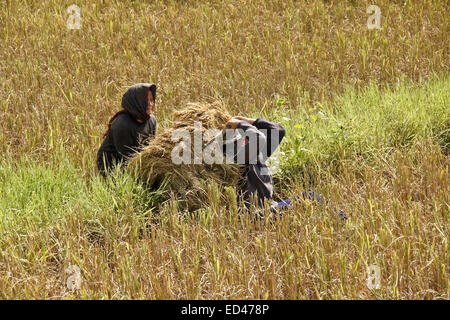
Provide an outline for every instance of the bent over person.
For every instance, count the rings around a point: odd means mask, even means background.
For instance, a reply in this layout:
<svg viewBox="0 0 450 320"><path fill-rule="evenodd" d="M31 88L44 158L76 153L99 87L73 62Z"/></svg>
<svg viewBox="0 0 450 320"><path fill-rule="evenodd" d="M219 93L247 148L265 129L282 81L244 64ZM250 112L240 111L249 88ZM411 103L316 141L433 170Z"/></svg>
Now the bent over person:
<svg viewBox="0 0 450 320"><path fill-rule="evenodd" d="M320 204L327 201L319 193L312 191L305 191L298 195L280 202L273 201L273 179L269 169L266 164L267 159L271 156L281 142L286 133L285 129L279 124L259 118L253 119L237 116L228 121L226 127L232 129L239 131L241 137L222 144L223 152L226 157L231 157L233 162L242 165L241 177L243 181L244 204L248 210L252 202L252 198L256 198L258 209L264 209L264 202L268 201L271 211L275 213L283 209L292 208L294 202L302 199L307 199ZM346 220L347 216L341 209L338 213L341 220Z"/></svg>
<svg viewBox="0 0 450 320"><path fill-rule="evenodd" d="M252 197L256 197L259 208L263 208L266 200L271 201L271 205L275 206L276 202L272 201L273 193L273 178L266 164L266 161L276 149L285 135L285 129L279 124L265 120L261 118L253 119L238 116L233 118L227 122L227 128L238 130L241 136L238 140L223 144L223 153L228 157L232 157L234 163L243 164L241 175L243 182L244 203L249 209Z"/></svg>
<svg viewBox="0 0 450 320"><path fill-rule="evenodd" d="M120 164L126 165L128 159L138 150L140 145L146 140L155 136L157 123L156 118L153 113L155 107L156 89L156 85L148 83L139 83L130 87L122 97L122 109L111 118L108 125L108 129L104 135L104 140L99 149L97 155L97 166L100 173L104 176L115 167Z"/></svg>

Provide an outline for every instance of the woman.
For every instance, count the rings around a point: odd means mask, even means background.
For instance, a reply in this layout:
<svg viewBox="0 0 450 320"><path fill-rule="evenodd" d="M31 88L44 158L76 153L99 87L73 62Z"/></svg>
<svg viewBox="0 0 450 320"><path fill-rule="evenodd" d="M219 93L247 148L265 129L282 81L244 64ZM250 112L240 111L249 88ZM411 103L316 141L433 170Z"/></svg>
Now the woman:
<svg viewBox="0 0 450 320"><path fill-rule="evenodd" d="M97 166L100 173L104 176L115 167L120 164L126 165L127 160L139 149L139 147L145 140L155 136L156 132L157 121L153 113L155 107L156 89L156 85L148 83L138 83L129 88L122 98L122 109L111 118L108 125L108 129L104 135L104 140L99 149L97 155Z"/></svg>

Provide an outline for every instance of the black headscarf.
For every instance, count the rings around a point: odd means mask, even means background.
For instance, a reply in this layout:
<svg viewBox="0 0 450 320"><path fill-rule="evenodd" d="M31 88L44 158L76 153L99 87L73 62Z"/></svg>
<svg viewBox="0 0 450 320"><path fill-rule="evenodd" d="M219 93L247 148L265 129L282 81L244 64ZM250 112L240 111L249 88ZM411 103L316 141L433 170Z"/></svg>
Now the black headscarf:
<svg viewBox="0 0 450 320"><path fill-rule="evenodd" d="M149 83L139 83L130 87L127 91L122 98L122 105L123 109L127 111L136 119L140 120L147 121L150 117L146 112L148 105L147 97L148 95L148 91L151 90L152 91L154 102L156 99L156 85Z"/></svg>
<svg viewBox="0 0 450 320"><path fill-rule="evenodd" d="M125 93L122 98L122 106L123 110L121 110L114 115L110 120L108 124L108 128L104 135L106 137L110 129L112 124L117 117L122 114L128 114L137 120L147 121L150 117L146 112L148 105L148 91L152 90L153 100L156 101L156 85L151 83L139 83L130 87Z"/></svg>

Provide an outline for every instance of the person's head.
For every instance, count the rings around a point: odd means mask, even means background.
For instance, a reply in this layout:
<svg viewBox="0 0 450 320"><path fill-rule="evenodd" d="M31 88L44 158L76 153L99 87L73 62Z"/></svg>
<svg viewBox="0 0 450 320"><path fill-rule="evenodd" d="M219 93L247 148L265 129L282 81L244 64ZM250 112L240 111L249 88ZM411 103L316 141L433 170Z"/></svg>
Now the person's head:
<svg viewBox="0 0 450 320"><path fill-rule="evenodd" d="M114 121L117 117L123 113L127 113L132 115L138 122L142 123L146 121L150 118L151 113L154 111L156 94L156 85L148 83L139 83L130 87L125 93L122 98L122 108L124 109L116 113L110 120L108 124L108 128L103 137L107 136Z"/></svg>
<svg viewBox="0 0 450 320"><path fill-rule="evenodd" d="M135 119L141 122L146 121L150 118L150 114L154 111L155 107L156 91L156 85L149 83L139 83L130 87L125 93L122 98L122 107L131 114L132 114Z"/></svg>
<svg viewBox="0 0 450 320"><path fill-rule="evenodd" d="M248 156L246 156L248 153L248 145L249 141L242 129L228 127L223 129L221 135L217 136L217 141L222 152L224 156L230 159L233 159L234 163L243 164L248 163ZM243 154L239 159L238 154Z"/></svg>

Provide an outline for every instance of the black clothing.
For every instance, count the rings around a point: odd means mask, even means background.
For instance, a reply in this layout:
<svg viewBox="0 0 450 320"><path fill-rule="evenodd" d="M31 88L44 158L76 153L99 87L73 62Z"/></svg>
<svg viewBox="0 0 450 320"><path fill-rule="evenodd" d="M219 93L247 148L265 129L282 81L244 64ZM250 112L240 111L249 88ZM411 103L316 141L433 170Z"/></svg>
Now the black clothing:
<svg viewBox="0 0 450 320"><path fill-rule="evenodd" d="M155 136L157 123L155 116L146 114L148 103L147 98L149 89L153 94L154 98L156 94L156 86L153 84L140 83L132 86L123 96L122 101L122 108L128 112L119 115L113 121L107 134L97 153L97 166L101 174L105 176L108 171L120 163L125 163L138 149L143 142L151 137ZM142 123L137 121L137 119L143 121Z"/></svg>
<svg viewBox="0 0 450 320"><path fill-rule="evenodd" d="M156 118L152 115L149 120L143 123L138 122L128 114L122 114L114 121L105 139L99 149L97 155L97 166L101 174L104 175L120 162L125 163L130 156L138 150L138 146L143 143L145 139L152 137L156 134L156 127L157 125Z"/></svg>
<svg viewBox="0 0 450 320"><path fill-rule="evenodd" d="M235 157L236 163L242 163L239 159L239 155L245 154L244 166L241 174L244 182L244 201L247 208L249 208L252 195L257 196L258 208L264 208L264 199L271 200L273 195L273 178L268 168L265 163L275 150L285 135L285 130L281 125L258 118L254 121L253 125L243 121L238 124L237 128L243 131L248 143L238 149Z"/></svg>
<svg viewBox="0 0 450 320"><path fill-rule="evenodd" d="M147 91L152 90L153 100L156 101L156 85L148 83L138 83L129 88L122 98L122 107L134 116L135 119L139 119L145 121L149 120L150 116L146 113L148 105L147 97L149 92Z"/></svg>

